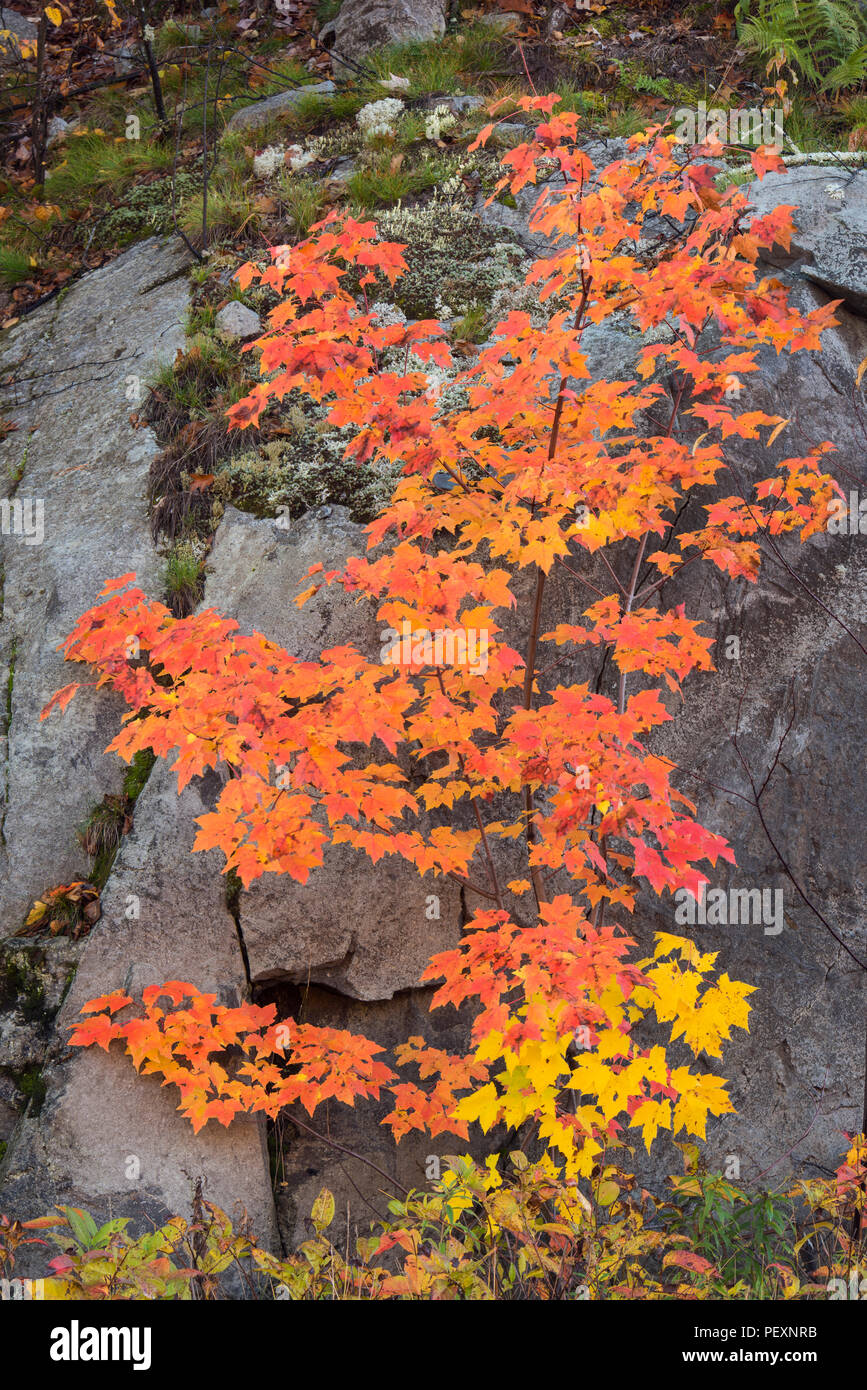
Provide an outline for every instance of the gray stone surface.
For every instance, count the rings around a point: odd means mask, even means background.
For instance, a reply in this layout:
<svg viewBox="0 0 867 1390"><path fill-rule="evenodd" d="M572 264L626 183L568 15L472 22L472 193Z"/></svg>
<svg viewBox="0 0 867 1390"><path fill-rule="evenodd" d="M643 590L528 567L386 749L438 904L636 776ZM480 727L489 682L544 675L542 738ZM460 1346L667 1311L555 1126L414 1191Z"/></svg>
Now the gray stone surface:
<svg viewBox="0 0 867 1390"><path fill-rule="evenodd" d="M441 37L445 32L445 0L344 0L335 18L320 30L320 41L331 50L336 59L345 58L356 64L367 55L392 45Z"/></svg>
<svg viewBox="0 0 867 1390"><path fill-rule="evenodd" d="M867 646L867 558L864 535L820 534L803 544L791 537L766 550L759 584L728 580L711 565L688 569L659 595L666 609L681 603L715 641L716 672L691 678L683 702L667 700L673 720L658 731L653 746L684 769L674 782L696 801L698 819L733 843L739 866L708 867L713 887L782 889L785 922L780 933L766 934L763 926L678 926L672 900L643 895L634 918L624 924L646 950L656 929L694 936L703 951L718 951L720 970L756 986L750 1034L735 1031L720 1060L701 1058L702 1066L728 1078L737 1114L708 1124L707 1162L721 1169L734 1154L746 1183L782 1183L792 1171L815 1175L836 1165L848 1134L860 1128L864 1088L865 981L863 971L797 894L747 800L751 789L732 742L740 714L741 749L761 786L785 730L794 693L797 714L779 765L762 801L769 830L799 885L845 944L861 961L867 960L867 884L863 870L863 825L867 811L863 779L864 653L833 615ZM701 525L704 505L774 473L775 462L828 438L836 445L828 465L845 489L867 493L862 422L854 376L867 354L867 320L843 306L834 311L840 324L823 335L822 353L762 351L759 372L742 376L741 407L785 416L790 421L771 449L735 439L725 447L732 471L694 497L680 519L680 530ZM843 213L827 219L814 261L797 250L812 228L809 207L794 214L803 229L792 254L760 269L785 281L803 313L846 291L843 283L824 289L816 284L815 264L839 265L850 235ZM587 328L583 342L593 378L629 379L642 338L623 318ZM681 1170L681 1156L661 1134L649 1159L639 1147L636 1162L642 1180L664 1192L664 1175ZM585 680L615 698L610 668L580 660L560 668L564 683ZM569 620L556 584L547 592L542 628ZM798 170L762 207L799 201ZM667 399L642 423L647 433L664 431L671 404ZM611 580L587 562L581 570L606 593ZM726 660L725 641L732 634L741 640L740 660ZM685 422L688 438L702 428Z"/></svg>
<svg viewBox="0 0 867 1390"><path fill-rule="evenodd" d="M432 952L456 945L461 921L460 891L454 883L420 877L408 863L390 855L375 865L364 855L346 846L328 848L323 865L302 886L285 876L266 875L240 896L239 911L253 984L279 979L324 984L358 999L381 1000L415 986ZM309 513L288 531L228 508L215 542L205 596L206 605L236 617L244 631L260 630L300 659L314 659L325 649L351 643L369 657L377 656L381 643L373 606L353 601L338 585L323 589L299 611L292 599L306 584L308 567L321 559L328 568L339 568L351 554L363 554L367 543L363 528L351 522L344 508L328 505ZM430 894L437 894L439 917L428 916L438 909L427 903Z"/></svg>
<svg viewBox="0 0 867 1390"><path fill-rule="evenodd" d="M684 703L668 700L673 720L658 731L652 745L684 769L674 780L697 804L697 819L732 842L739 862L707 869L713 887L783 890L783 930L765 933L764 925L677 925L673 900L644 897L628 927L647 948L656 929L690 935L704 951L718 951L720 970L756 986L750 1032L735 1031L720 1060L701 1058L706 1069L728 1078L737 1114L709 1124L706 1157L710 1168L725 1168L728 1154L738 1158L745 1183L781 1183L793 1170L811 1175L835 1167L848 1134L860 1128L864 1081L865 977L861 969L799 896L750 806L751 788L732 741L740 720L739 747L760 786L774 759L794 704L794 724L762 803L768 830L803 891L854 955L867 961L867 897L861 828L867 815L861 749L864 712L864 653L831 615L836 615L864 645L867 631L867 555L864 535L819 534L803 544L791 537L766 550L758 584L729 580L710 565L678 577L660 591L666 609L682 602L714 640L716 672L691 678ZM690 503L680 520L682 530L701 524L703 504L773 474L776 461L829 437L837 448L829 467L843 484L865 490L863 436L853 401L856 369L867 353L867 322L840 307L839 326L824 333L822 354L762 352L759 372L743 377L742 407L789 417L790 422L770 451L740 440L728 443L731 473ZM590 339L593 371L622 372L633 344L628 333ZM649 1159L639 1151L638 1172L661 1191L664 1174L680 1170L680 1156L661 1135ZM802 312L827 302L827 295L804 279L799 262L781 273ZM740 641L740 660L726 659L725 640L734 634Z"/></svg>
<svg viewBox="0 0 867 1390"><path fill-rule="evenodd" d="M314 95L325 97L332 95L336 89L334 83L330 81L322 82L281 92L239 110L234 113L227 123L226 131L252 131L287 112L300 101Z"/></svg>
<svg viewBox="0 0 867 1390"><path fill-rule="evenodd" d="M860 1128L864 1088L865 976L845 948L867 961L867 884L863 870L863 825L867 811L863 774L864 653L835 617L867 646L867 555L864 535L818 534L805 543L789 537L766 549L758 584L728 579L712 565L688 569L661 589L660 600L667 609L682 603L715 641L716 672L691 678L683 701L668 699L672 721L657 732L652 745L683 768L674 783L696 802L698 820L726 837L736 850L738 866L707 867L713 887L783 889L784 925L778 934L757 926L678 926L672 900L644 895L627 927L647 949L656 930L689 934L704 951L718 951L720 969L755 986L750 1034L736 1030L721 1059L700 1059L706 1068L728 1078L737 1114L708 1124L707 1163L721 1169L734 1154L746 1183L781 1183L791 1171L813 1174L835 1167L848 1134ZM824 333L822 353L762 351L759 372L742 375L741 408L785 416L790 422L770 449L733 438L725 448L731 471L693 498L678 522L684 531L702 524L705 504L773 474L776 462L829 438L836 447L828 466L845 488L867 489L855 376L867 353L867 323L842 272L852 240L863 247L861 192L838 171L809 169L769 177L749 189L757 211L804 202L793 217L800 228L789 256L778 247L763 271L783 279L803 313L841 295L849 301L834 312L840 324ZM583 341L593 378L629 379L642 338L624 320L589 327ZM731 740L740 720L739 745L760 786L784 734L795 696L795 719L777 770L762 800L769 832L799 885L846 946L840 944L801 899L766 837L750 798L752 790ZM660 1135L649 1158L637 1150L641 1179L663 1191L665 1173L681 1171L680 1154ZM564 681L586 679L613 697L616 685L598 663L591 669L567 669ZM671 407L667 401L643 424L648 433L663 430ZM555 589L543 615L544 628L560 620ZM740 638L740 660L727 660L724 645L731 634ZM825 184L848 187L846 203L826 199ZM588 567L588 578L603 586L605 577ZM685 422L689 438L701 429ZM828 285L817 285L819 266Z"/></svg>
<svg viewBox="0 0 867 1390"><path fill-rule="evenodd" d="M521 28L524 21L522 15L513 11L502 10L486 12L479 15L479 21L499 33L508 34L515 33Z"/></svg>
<svg viewBox="0 0 867 1390"><path fill-rule="evenodd" d="M268 1163L262 1118L239 1119L228 1129L211 1120L197 1135L177 1110L178 1092L155 1077L140 1077L121 1047L65 1049L66 1031L87 999L123 987L136 998L145 986L179 978L216 993L223 1004L236 1005L246 995L247 982L235 922L229 910L217 853L192 854L196 817L213 808L220 781L214 774L195 781L178 797L175 777L163 762L155 770L137 801L135 828L124 841L102 899L103 916L85 942L76 976L56 1021L56 1035L44 1075L47 1091L41 1110L31 1106L16 1130L0 1172L0 1210L29 1217L59 1202L83 1206L92 1212L162 1220L171 1212L189 1217L194 1183L203 1176L206 1196L234 1216L243 1208L260 1243L273 1247L276 1239Z"/></svg>
<svg viewBox="0 0 867 1390"><path fill-rule="evenodd" d="M259 336L263 329L258 313L236 300L232 300L216 314L215 327L218 335L228 340L242 341Z"/></svg>
<svg viewBox="0 0 867 1390"><path fill-rule="evenodd" d="M770 173L750 186L750 198L758 215L763 215L780 204L795 204L798 210L793 216L797 230L788 253L781 247L776 248L772 258L776 265L790 265L795 261L803 274L820 286L833 298L843 298L849 307L861 314L867 313L867 170L828 165L795 168L782 174Z"/></svg>
<svg viewBox="0 0 867 1390"><path fill-rule="evenodd" d="M143 589L160 592L162 568L151 539L146 502L147 471L158 447L150 429L133 430L129 418L157 361L170 360L184 342L183 324L188 297L187 253L179 243L148 240L75 284L66 295L31 313L0 342L2 412L19 427L0 444L0 489L10 500L0 541L3 576L0 630L0 687L12 713L0 762L0 934L17 930L33 898L46 888L84 875L89 863L76 841L76 829L105 794L120 792L124 768L116 757L103 752L119 726L123 703L111 694L83 689L65 713L40 723L39 712L54 692L72 681L89 679L81 668L65 662L56 648L97 597L105 581L134 570Z"/></svg>
<svg viewBox="0 0 867 1390"><path fill-rule="evenodd" d="M17 38L35 40L37 33L37 25L31 20L12 9L1 7L0 12L0 30L8 30Z"/></svg>

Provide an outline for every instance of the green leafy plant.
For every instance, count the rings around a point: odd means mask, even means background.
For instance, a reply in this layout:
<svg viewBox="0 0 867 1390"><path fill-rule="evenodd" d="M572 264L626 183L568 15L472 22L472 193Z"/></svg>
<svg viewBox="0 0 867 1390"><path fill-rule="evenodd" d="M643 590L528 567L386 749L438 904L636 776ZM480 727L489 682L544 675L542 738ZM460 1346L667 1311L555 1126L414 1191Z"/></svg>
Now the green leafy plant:
<svg viewBox="0 0 867 1390"><path fill-rule="evenodd" d="M740 44L771 66L786 67L821 91L835 92L856 85L867 76L867 26L863 11L849 0L738 0L735 11Z"/></svg>
<svg viewBox="0 0 867 1390"><path fill-rule="evenodd" d="M691 1248L714 1264L724 1285L728 1288L739 1286L750 1290L750 1297L773 1298L779 1282L779 1273L775 1265L792 1251L797 1235L794 1203L789 1193L778 1191L748 1192L721 1174L700 1171L697 1150L693 1145L682 1145L689 1152L687 1176L670 1179L673 1189L673 1201L668 1213L667 1225L673 1232L682 1232L690 1238Z"/></svg>

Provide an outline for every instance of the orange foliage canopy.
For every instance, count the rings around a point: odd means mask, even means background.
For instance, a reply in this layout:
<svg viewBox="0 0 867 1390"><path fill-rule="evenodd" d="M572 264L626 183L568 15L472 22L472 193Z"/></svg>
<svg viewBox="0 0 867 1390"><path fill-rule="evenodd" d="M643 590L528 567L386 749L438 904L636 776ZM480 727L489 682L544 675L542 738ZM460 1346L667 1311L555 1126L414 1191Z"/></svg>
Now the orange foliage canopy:
<svg viewBox="0 0 867 1390"><path fill-rule="evenodd" d="M643 878L657 894L685 887L695 895L729 845L696 821L693 806L672 784L673 765L646 747L690 672L712 669L711 642L684 610L659 607L663 582L697 560L755 581L762 534L820 530L837 487L822 465L829 444L777 463L773 478L705 506L705 524L679 532L676 517L693 490L715 484L728 465L727 441L776 441L787 421L739 406L730 384L759 369L758 351L816 349L835 305L802 315L755 265L759 251L792 235L788 207L751 222L743 192L718 192L708 165L682 165L661 127L631 139L629 154L598 172L577 144L576 119L548 98L523 102L546 115L533 140L505 156L502 185L514 192L545 177L532 226L553 240L526 277L550 312L544 323L514 310L469 365L458 370L438 323L384 325L366 300L367 287L404 271L402 247L378 240L374 224L329 216L299 246L274 248L270 266L239 271L242 288L258 278L283 296L260 342L262 382L229 413L241 430L293 391L326 405L329 422L354 431L346 452L362 466L398 461L404 471L391 504L370 527L370 553L331 573L316 565L299 604L330 583L376 608L394 631L487 633L486 662L468 665L395 651L375 662L347 644L308 662L209 610L181 619L118 579L65 642L68 658L91 663L131 708L111 748L128 760L142 748L172 759L180 786L210 767L230 770L215 810L199 819L198 849L219 848L246 885L267 871L307 881L330 843L407 858L422 875L451 876L484 900L457 947L433 959L425 978L442 981L433 1006L470 1000L477 1009L470 1055L452 1059L411 1038L396 1060L419 1067L419 1082L395 1081L367 1041L287 1023L293 1072L281 1067L271 1018L254 1009L224 1010L186 984L165 1016L150 990L144 1018L120 1026L104 1013L75 1029L75 1044L125 1039L136 1063L179 1085L193 1123L299 1100L311 1110L328 1094L349 1101L391 1086L394 1133L531 1121L565 1170L583 1174L623 1127L638 1127L649 1144L660 1127L703 1135L707 1116L732 1109L722 1081L633 1041L634 1026L649 1012L693 1051L717 1055L732 1027L746 1027L750 986L728 980L691 942L660 933L653 956L639 961L622 924ZM542 685L542 651L590 644L604 650L620 679L612 697L580 684ZM632 380L593 380L584 334L613 317L641 333ZM546 578L556 566L589 598L580 621L541 631ZM526 570L533 592L520 653L503 638L503 629ZM528 877L500 883L496 840L524 842ZM649 218L665 218L673 234L655 257L642 248ZM231 1076L212 1056L226 1042L247 1059ZM571 891L550 899L549 876L565 868ZM429 824L433 808L447 808L451 824ZM421 775L407 778L407 755Z"/></svg>

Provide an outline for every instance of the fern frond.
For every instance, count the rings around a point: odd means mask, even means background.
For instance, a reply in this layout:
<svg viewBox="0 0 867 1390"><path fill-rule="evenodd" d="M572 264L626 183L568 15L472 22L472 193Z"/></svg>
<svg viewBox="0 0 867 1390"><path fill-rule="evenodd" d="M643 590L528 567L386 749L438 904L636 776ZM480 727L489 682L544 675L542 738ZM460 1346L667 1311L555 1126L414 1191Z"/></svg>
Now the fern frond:
<svg viewBox="0 0 867 1390"><path fill-rule="evenodd" d="M867 42L867 21L862 11L849 0L738 0L735 13L738 24L738 40L746 50L765 60L782 51L788 66L817 88L836 91L859 82L863 76L863 62L857 57Z"/></svg>
<svg viewBox="0 0 867 1390"><path fill-rule="evenodd" d="M867 45L862 45L835 66L827 75L822 84L822 89L833 94L850 87L855 86L867 79Z"/></svg>

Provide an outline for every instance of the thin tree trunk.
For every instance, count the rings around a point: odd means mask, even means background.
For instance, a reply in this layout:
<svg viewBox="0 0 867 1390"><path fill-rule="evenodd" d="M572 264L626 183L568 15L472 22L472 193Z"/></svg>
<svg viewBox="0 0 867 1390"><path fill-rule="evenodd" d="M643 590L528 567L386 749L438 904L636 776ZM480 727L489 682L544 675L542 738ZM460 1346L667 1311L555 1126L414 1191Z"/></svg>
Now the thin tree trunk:
<svg viewBox="0 0 867 1390"><path fill-rule="evenodd" d="M45 50L47 26L47 16L43 10L40 18L37 36L36 81L31 128L32 162L35 183L38 190L43 192L45 179L45 152L47 136L48 112L48 105L43 87Z"/></svg>
<svg viewBox="0 0 867 1390"><path fill-rule="evenodd" d="M153 92L155 109L158 119L163 127L167 122L167 117L158 67L151 43L146 36L147 18L143 0L136 0L135 8L140 30L140 39L148 68Z"/></svg>

